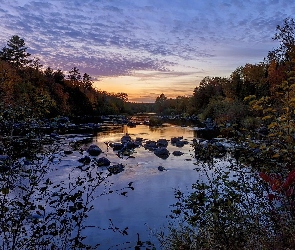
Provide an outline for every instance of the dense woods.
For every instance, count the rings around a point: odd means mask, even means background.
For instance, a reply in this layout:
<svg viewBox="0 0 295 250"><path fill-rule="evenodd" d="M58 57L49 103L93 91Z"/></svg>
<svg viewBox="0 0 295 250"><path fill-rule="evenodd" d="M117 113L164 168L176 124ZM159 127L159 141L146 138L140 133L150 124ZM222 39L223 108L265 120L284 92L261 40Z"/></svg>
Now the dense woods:
<svg viewBox="0 0 295 250"><path fill-rule="evenodd" d="M13 109L16 110L21 109L27 112L26 116L51 118L59 115L74 116L82 116L125 113L126 109L125 104L128 99L127 93L109 93L105 91L96 90L93 86L93 81L90 75L86 73L81 73L78 68L74 66L67 74L60 69L54 70L49 67L44 70L38 58L31 58L31 55L27 52L27 48L23 39L15 34L7 43L0 53L0 66L1 110Z"/></svg>

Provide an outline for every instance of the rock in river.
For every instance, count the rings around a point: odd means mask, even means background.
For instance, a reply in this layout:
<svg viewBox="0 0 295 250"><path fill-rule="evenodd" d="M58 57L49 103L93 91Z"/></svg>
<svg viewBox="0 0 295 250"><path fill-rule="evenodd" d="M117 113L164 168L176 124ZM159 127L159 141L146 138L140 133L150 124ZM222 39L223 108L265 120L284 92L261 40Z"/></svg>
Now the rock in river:
<svg viewBox="0 0 295 250"><path fill-rule="evenodd" d="M163 166L159 166L158 169L159 171L163 171L166 170Z"/></svg>
<svg viewBox="0 0 295 250"><path fill-rule="evenodd" d="M183 152L179 151L174 151L172 154L175 156L180 156L184 154Z"/></svg>
<svg viewBox="0 0 295 250"><path fill-rule="evenodd" d="M167 159L169 157L170 153L167 149L168 148L162 147L158 148L157 147L154 151L154 154L160 158L165 159Z"/></svg>
<svg viewBox="0 0 295 250"><path fill-rule="evenodd" d="M90 146L87 151L89 154L89 155L94 156L98 156L102 151L98 146L93 144L93 145Z"/></svg>
<svg viewBox="0 0 295 250"><path fill-rule="evenodd" d="M105 157L102 157L100 158L96 161L98 166L109 166L110 164L110 160Z"/></svg>
<svg viewBox="0 0 295 250"><path fill-rule="evenodd" d="M89 164L91 162L91 158L89 156L85 156L81 158L78 160L79 162L85 164Z"/></svg>
<svg viewBox="0 0 295 250"><path fill-rule="evenodd" d="M108 167L108 171L112 174L117 174L124 171L124 167L125 168L123 164L119 164L115 165Z"/></svg>
<svg viewBox="0 0 295 250"><path fill-rule="evenodd" d="M159 139L157 142L157 146L160 147L167 147L168 145L168 141L165 139Z"/></svg>

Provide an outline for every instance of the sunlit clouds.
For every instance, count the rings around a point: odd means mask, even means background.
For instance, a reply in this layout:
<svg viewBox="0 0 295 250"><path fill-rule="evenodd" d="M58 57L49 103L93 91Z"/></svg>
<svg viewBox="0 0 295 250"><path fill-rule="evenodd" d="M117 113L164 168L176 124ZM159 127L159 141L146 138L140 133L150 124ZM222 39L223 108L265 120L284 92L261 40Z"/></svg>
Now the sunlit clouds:
<svg viewBox="0 0 295 250"><path fill-rule="evenodd" d="M31 54L41 59L42 65L67 71L74 67L78 67L81 71L89 74L95 79L99 79L95 84L98 89L114 92L126 92L131 101L154 101L156 96L164 92L169 97L174 97L178 95L190 95L200 80L206 76L229 76L234 69L247 63L257 63L263 60L269 50L278 45L271 40L275 32L276 25L281 24L286 17L291 17L295 10L295 3L288 0L250 1L202 0L198 1L186 0L129 0L124 1L116 0L75 0L71 1L19 0L8 1L0 0L0 46L3 47L11 36L16 34L24 38Z"/></svg>

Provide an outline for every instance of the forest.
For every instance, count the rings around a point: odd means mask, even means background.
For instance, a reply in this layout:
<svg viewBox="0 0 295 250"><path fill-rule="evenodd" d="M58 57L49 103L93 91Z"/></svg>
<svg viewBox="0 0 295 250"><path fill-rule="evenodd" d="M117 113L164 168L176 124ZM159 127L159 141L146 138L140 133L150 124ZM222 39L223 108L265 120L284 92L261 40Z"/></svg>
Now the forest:
<svg viewBox="0 0 295 250"><path fill-rule="evenodd" d="M181 225L171 226L169 235L158 235L163 249L256 249L259 245L263 249L294 249L295 219L295 150L295 21L289 18L284 20L284 25L278 25L273 39L278 42L278 47L269 52L262 62L237 67L228 77L205 77L195 88L191 96L179 96L171 99L163 93L159 94L154 103L129 103L127 93L111 93L94 89L92 77L74 66L67 75L60 69L44 68L38 58L32 58L23 39L16 35L12 36L0 52L0 127L1 131L0 160L0 181L8 186L1 186L0 213L1 217L0 224L3 242L17 250L17 239L22 238L22 245L43 247L50 243L51 239L58 234L65 236L52 249L60 244L65 244L63 249L86 249L82 232L85 214L92 209L89 196L86 204L81 203L82 195L81 188L91 193L110 175L93 177L90 172L74 184L72 190L75 194L67 194L61 186L52 187L60 193L47 199L50 205L58 207L48 218L48 224L41 227L35 220L31 228L36 234L26 238L17 230L10 230L4 219L11 222L11 228L20 228L25 231L25 226L20 224L16 211L37 210L41 215L45 209L41 202L34 206L32 199L36 193L32 191L22 198L22 202L9 199L9 192L13 178L28 177L32 186L37 189L42 198L49 194L49 187L53 186L49 179L39 186L43 174L43 164L32 165L32 169L24 171L20 168L19 155L14 152L20 149L19 139L3 135L3 131L13 124L20 121L50 119L57 117L97 117L103 115L133 115L140 112L156 112L159 117L176 116L184 119L193 116L204 122L208 117L218 125L221 137L229 139L236 144L230 153L228 171L220 170L216 159L220 156L220 148L218 143L210 141L203 147L202 141L194 142L195 158L210 168L204 175L208 177L208 183L195 182L192 193L186 194L176 190L175 197L179 200L175 205L171 216L173 220L181 219ZM32 133L21 144L21 151L27 150L23 155L32 162L38 162L41 153L45 157L45 153L37 147L39 135ZM76 223L73 227L57 227L59 218L63 218L66 224L74 219ZM144 242L138 241L137 249L153 249L150 245L145 248ZM67 237L77 231L71 241ZM41 235L46 235L45 240L41 242ZM64 204L75 204L66 208ZM66 217L66 211L73 217ZM67 239L69 245L62 243ZM133 188L131 183L126 189ZM10 208L5 204L10 202ZM205 171L200 167L198 171Z"/></svg>

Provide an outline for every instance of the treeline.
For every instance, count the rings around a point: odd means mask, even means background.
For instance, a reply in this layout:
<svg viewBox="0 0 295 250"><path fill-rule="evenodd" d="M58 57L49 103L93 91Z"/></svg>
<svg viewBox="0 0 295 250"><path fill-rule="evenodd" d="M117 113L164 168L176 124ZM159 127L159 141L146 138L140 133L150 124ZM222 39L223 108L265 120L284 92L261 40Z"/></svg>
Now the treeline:
<svg viewBox="0 0 295 250"><path fill-rule="evenodd" d="M126 108L126 104L129 96L125 93L109 93L105 91L100 91L94 88L91 76L86 73L82 74L76 66L72 68L67 75L60 69L54 70L50 67L43 69L39 59L35 58L31 58L31 54L27 52L27 48L23 39L16 35L11 37L7 44L0 52L0 109L2 114L6 114L8 110L18 111L19 116L40 117L53 117L61 115L72 116L91 116L107 114L121 114L127 112Z"/></svg>
<svg viewBox="0 0 295 250"><path fill-rule="evenodd" d="M284 19L284 26L277 26L277 31L273 39L279 42L279 47L269 52L266 58L261 63L255 64L247 64L238 68L231 73L230 77L205 77L195 89L191 97L178 97L174 99L169 99L163 94L157 97L155 103L156 111L164 115L178 114L183 113L190 115L197 114L202 120L210 117L219 123L235 123L250 126L257 122L257 117L264 118L267 110L258 110L253 106L255 102L267 100L269 106L275 108L276 115L280 115L287 107L291 108L294 95L294 89L292 84L294 83L295 57L295 24L293 19Z"/></svg>

